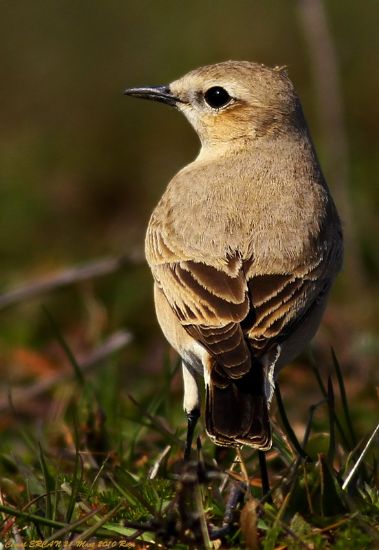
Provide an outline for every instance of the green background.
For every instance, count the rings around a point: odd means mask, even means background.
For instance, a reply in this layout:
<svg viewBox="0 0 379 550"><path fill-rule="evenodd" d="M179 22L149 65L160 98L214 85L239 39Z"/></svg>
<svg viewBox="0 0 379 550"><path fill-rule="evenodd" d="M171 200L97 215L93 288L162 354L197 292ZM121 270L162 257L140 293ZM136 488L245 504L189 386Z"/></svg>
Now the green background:
<svg viewBox="0 0 379 550"><path fill-rule="evenodd" d="M300 2L282 0L248 1L125 1L117 0L0 1L0 247L1 269L0 290L6 290L80 262L107 255L134 254L142 249L148 217L170 178L196 155L200 144L189 125L175 110L122 96L125 87L167 83L198 66L227 59L248 59L271 65L285 65L298 90L325 173L340 210L346 230L352 233L353 247L347 247L346 268L334 290L325 321L315 347L326 356L332 343L341 361L371 391L378 349L378 252L379 160L378 153L379 87L377 23L379 12L377 1L329 0L324 6L337 61L343 119L348 149L346 176L343 180L343 201L335 185L336 167L323 126L315 69L309 45L309 32L300 16ZM159 358L168 350L158 330L153 311L150 274L144 264L108 277L60 291L0 312L0 369L13 376L9 358L14 348L24 347L50 354L52 336L40 306L45 304L76 350L85 350L112 331L125 326L135 333L135 342L124 363L127 372L151 372L159 368Z"/></svg>

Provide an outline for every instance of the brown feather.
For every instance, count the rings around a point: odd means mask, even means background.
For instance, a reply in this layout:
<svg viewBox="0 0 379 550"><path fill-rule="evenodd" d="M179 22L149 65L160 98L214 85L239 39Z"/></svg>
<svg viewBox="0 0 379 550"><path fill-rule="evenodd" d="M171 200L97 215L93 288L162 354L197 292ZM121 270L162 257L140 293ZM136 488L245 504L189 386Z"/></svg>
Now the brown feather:
<svg viewBox="0 0 379 550"><path fill-rule="evenodd" d="M218 445L229 446L239 446L245 444L262 449L267 449L271 447L271 434L266 397L264 393L262 364L254 362L250 371L241 378L232 381L225 376L220 375L218 369L213 369L210 382L206 389L206 410L205 415L207 432Z"/></svg>

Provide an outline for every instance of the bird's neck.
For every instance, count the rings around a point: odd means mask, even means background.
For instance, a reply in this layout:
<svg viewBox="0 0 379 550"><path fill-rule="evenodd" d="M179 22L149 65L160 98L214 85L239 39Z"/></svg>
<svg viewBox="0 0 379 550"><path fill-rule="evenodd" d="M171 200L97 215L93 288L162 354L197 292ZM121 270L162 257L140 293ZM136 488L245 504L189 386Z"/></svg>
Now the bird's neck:
<svg viewBox="0 0 379 550"><path fill-rule="evenodd" d="M228 141L203 141L198 155L195 162L208 162L217 159L226 158L230 156L234 157L244 153L250 146L250 139L239 138L241 139Z"/></svg>
<svg viewBox="0 0 379 550"><path fill-rule="evenodd" d="M257 137L246 136L236 139L227 141L215 140L202 141L200 151L195 161L197 163L205 163L223 160L227 162L229 158L234 163L239 158L250 156L258 157L268 155L273 159L278 155L282 155L286 156L292 151L298 151L299 145L303 155L306 151L310 156L314 156L314 150L306 128L297 129L281 134Z"/></svg>

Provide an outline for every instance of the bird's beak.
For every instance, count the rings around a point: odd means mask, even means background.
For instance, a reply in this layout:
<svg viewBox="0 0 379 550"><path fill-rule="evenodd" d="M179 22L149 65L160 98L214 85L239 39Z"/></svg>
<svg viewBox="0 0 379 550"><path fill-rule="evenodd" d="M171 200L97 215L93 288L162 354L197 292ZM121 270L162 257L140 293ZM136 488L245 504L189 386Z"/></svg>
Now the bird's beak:
<svg viewBox="0 0 379 550"><path fill-rule="evenodd" d="M139 98L152 100L165 103L174 107L178 102L182 102L179 98L174 96L171 92L169 86L163 85L164 86L145 87L129 88L124 91L124 95L134 96Z"/></svg>

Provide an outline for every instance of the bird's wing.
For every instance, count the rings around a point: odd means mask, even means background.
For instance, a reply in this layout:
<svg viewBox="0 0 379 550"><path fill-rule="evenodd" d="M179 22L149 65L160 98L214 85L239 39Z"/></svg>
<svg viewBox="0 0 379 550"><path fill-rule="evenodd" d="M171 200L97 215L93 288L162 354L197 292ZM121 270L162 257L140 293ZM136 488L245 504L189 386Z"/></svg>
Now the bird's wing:
<svg viewBox="0 0 379 550"><path fill-rule="evenodd" d="M308 310L323 290L322 280L323 263L320 257L316 261L296 270L289 274L256 274L254 267L254 262L244 263L238 254L225 258L224 266L216 268L203 262L180 258L181 252L170 247L160 232L155 230L148 238L153 238L150 248L150 263L154 277L176 315L188 333L204 346L214 358L220 375L220 385L224 374L229 378L239 378L249 370L251 364L249 348L258 359L274 344L279 343L291 333L295 324Z"/></svg>
<svg viewBox="0 0 379 550"><path fill-rule="evenodd" d="M164 293L170 305L187 332L205 347L214 358L217 365L231 378L238 378L248 371L250 367L250 357L248 349L240 324L243 319L248 315L250 305L249 300L247 282L242 269L238 269L234 274L200 262L184 260L152 266L154 278Z"/></svg>
<svg viewBox="0 0 379 550"><path fill-rule="evenodd" d="M249 340L252 349L255 355L260 356L273 345L285 340L294 329L302 320L312 306L330 288L330 279L324 276L324 263L321 256L314 263L310 262L308 266L296 269L290 274L264 274L248 276L248 285L251 304L250 315L242 323L244 332Z"/></svg>

